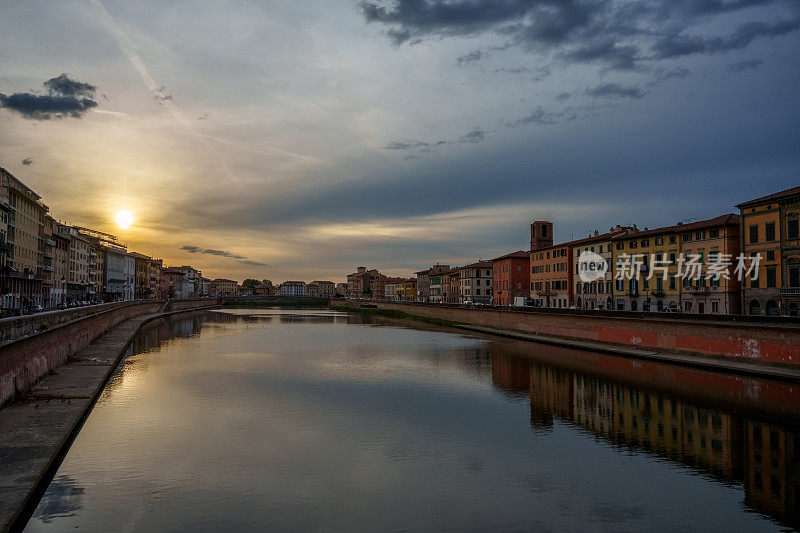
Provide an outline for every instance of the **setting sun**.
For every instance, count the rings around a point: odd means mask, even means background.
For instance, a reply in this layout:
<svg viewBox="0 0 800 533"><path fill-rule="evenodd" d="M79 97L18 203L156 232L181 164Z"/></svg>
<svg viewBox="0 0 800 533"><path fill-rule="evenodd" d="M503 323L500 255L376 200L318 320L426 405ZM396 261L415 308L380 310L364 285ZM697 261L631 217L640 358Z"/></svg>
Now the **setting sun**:
<svg viewBox="0 0 800 533"><path fill-rule="evenodd" d="M131 212L126 210L121 210L116 214L115 220L119 227L125 229L129 228L133 222L133 216Z"/></svg>

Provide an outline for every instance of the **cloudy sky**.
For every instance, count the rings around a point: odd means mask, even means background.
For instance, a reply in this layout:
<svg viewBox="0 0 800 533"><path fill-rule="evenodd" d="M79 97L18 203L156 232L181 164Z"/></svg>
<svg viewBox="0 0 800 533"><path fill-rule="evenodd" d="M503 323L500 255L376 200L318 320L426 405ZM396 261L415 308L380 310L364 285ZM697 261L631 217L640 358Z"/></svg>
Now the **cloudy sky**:
<svg viewBox="0 0 800 533"><path fill-rule="evenodd" d="M800 177L800 3L796 0L417 0L237 1L0 0L0 164L40 193L57 219L118 234L132 249L164 258L170 264L194 264L210 276L337 280L361 264L401 276L437 261L457 264L528 247L530 220L553 219L559 241L626 222L651 227L731 212L735 203L797 185ZM114 217L121 208L132 211L136 223L126 231L115 226Z"/></svg>

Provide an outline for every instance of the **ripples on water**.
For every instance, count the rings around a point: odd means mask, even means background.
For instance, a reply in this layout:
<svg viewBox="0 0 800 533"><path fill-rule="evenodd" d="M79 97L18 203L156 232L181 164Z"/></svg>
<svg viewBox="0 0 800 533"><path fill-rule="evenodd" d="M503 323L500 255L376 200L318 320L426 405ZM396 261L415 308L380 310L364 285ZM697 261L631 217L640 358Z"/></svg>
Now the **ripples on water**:
<svg viewBox="0 0 800 533"><path fill-rule="evenodd" d="M420 324L322 311L234 310L188 314L153 322L141 332L77 438L28 525L28 531L90 530L203 531L285 529L363 530L476 529L533 530L774 530L800 527L799 388L790 384L714 373L509 340L483 338Z"/></svg>

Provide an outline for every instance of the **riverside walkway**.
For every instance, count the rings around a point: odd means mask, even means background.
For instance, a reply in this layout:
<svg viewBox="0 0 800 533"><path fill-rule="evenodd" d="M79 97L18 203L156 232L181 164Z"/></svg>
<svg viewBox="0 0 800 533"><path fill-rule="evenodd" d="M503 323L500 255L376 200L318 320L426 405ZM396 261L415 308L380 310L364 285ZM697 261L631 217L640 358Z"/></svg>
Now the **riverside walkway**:
<svg viewBox="0 0 800 533"><path fill-rule="evenodd" d="M111 329L51 374L41 379L31 390L0 410L0 511L0 531L13 531L20 530L58 466L134 336L145 323L167 315L216 307L216 306L141 315L124 321Z"/></svg>

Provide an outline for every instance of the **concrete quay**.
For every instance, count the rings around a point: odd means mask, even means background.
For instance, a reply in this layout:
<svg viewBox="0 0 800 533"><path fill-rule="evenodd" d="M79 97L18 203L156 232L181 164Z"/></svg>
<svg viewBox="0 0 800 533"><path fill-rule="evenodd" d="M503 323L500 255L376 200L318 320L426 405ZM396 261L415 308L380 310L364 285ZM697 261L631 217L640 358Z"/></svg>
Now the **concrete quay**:
<svg viewBox="0 0 800 533"><path fill-rule="evenodd" d="M37 382L28 392L18 395L15 401L0 409L0 531L19 531L23 528L95 403L135 335L143 325L155 319L173 314L216 307L207 305L171 311L151 313L130 318L113 327L83 350L68 358L67 362Z"/></svg>

